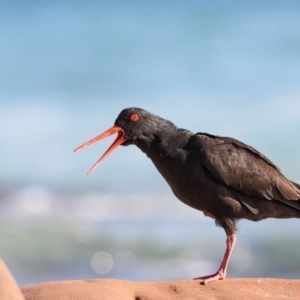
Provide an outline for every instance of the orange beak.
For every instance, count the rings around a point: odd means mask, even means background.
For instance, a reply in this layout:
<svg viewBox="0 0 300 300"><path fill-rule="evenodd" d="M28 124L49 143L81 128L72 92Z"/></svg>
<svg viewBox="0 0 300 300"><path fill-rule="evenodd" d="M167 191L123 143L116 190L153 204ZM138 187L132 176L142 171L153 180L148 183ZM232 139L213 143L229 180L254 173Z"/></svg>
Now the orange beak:
<svg viewBox="0 0 300 300"><path fill-rule="evenodd" d="M124 130L117 126L112 127L101 134L92 139L78 147L73 151L76 152L86 147L90 146L90 145L99 141L115 133L118 133L118 135L114 142L102 156L94 165L88 172L87 175L88 175L94 171L109 154L117 147L121 144L126 141L124 137L125 132L124 131Z"/></svg>

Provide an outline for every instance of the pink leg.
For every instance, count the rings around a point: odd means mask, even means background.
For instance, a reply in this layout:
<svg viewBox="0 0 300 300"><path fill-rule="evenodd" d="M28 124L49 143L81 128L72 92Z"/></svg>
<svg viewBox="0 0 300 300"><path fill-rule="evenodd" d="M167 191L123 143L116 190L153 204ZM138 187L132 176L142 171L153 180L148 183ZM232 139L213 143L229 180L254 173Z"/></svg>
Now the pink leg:
<svg viewBox="0 0 300 300"><path fill-rule="evenodd" d="M221 279L225 279L228 265L231 254L235 244L236 238L235 234L230 234L232 235L228 235L226 241L226 250L221 264L219 269L215 274L194 278L194 280L200 280L202 279L204 284L206 284L209 282L215 281Z"/></svg>

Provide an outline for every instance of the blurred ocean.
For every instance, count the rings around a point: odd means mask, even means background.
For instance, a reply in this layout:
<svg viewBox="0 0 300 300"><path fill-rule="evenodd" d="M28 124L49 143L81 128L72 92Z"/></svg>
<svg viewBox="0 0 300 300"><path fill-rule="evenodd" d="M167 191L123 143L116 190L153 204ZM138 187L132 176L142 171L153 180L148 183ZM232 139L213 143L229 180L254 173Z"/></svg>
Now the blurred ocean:
<svg viewBox="0 0 300 300"><path fill-rule="evenodd" d="M0 141L0 255L6 262L20 285L52 280L106 277L141 280L165 280L190 278L216 271L225 249L225 235L221 229L216 228L212 220L179 202L146 156L135 147L120 147L90 176L84 175L110 144L113 137L76 154L72 152L74 148L112 126L115 119L123 108L133 106L141 107L172 121L177 125L191 130L235 137L255 147L277 164L288 178L300 183L300 1L155 1L100 1L23 1L17 0L0 2ZM237 244L229 269L229 277L269 277L300 278L299 240L298 236L299 220L268 220L258 223L240 222Z"/></svg>

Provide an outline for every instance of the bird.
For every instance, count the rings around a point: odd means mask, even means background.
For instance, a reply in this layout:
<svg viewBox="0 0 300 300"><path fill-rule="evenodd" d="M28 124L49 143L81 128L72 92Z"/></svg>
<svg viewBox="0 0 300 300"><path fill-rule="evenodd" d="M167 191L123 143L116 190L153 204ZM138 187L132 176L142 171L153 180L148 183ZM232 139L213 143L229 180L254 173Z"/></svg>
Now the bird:
<svg viewBox="0 0 300 300"><path fill-rule="evenodd" d="M135 145L148 156L170 187L176 197L185 204L204 213L204 215L214 219L216 225L223 228L226 234L226 249L220 266L216 273L194 278L204 284L226 278L228 264L236 241L237 223L240 219L246 219L252 221L258 221L268 218L300 218L300 185L287 179L276 165L254 148L234 138L219 136L201 132L195 133L176 126L170 121L137 107L122 109L115 121L114 126L73 150L78 151L117 132L117 138L90 170L88 174L95 170L111 152L119 146Z"/></svg>

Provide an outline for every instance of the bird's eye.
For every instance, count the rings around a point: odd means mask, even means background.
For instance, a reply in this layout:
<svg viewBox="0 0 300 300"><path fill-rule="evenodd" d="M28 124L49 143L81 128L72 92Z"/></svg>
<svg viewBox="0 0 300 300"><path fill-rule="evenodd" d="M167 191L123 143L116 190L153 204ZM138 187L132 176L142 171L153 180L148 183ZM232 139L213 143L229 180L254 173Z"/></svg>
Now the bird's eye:
<svg viewBox="0 0 300 300"><path fill-rule="evenodd" d="M135 122L139 120L140 118L138 114L135 113L130 116L130 120Z"/></svg>

